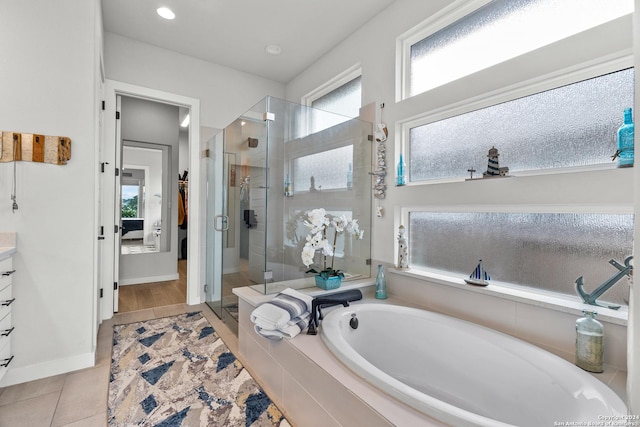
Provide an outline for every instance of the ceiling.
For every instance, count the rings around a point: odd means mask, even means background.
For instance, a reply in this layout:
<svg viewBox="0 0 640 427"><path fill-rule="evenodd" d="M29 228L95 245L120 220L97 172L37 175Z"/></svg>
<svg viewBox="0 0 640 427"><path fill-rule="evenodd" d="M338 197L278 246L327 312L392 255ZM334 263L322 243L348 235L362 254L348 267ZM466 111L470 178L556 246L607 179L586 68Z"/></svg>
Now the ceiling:
<svg viewBox="0 0 640 427"><path fill-rule="evenodd" d="M393 0L159 0L102 0L104 30L163 48L284 83L289 81L391 4ZM157 16L156 9L162 6L170 7L177 17L170 21ZM278 55L267 54L265 47L272 44L279 45L283 51Z"/></svg>

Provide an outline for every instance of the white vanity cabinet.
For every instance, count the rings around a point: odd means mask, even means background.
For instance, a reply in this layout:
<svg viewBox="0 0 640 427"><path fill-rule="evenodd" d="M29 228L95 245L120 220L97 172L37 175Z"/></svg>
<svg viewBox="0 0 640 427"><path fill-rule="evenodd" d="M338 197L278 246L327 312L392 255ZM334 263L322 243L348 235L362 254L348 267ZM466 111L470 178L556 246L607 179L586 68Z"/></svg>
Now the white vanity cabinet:
<svg viewBox="0 0 640 427"><path fill-rule="evenodd" d="M14 330L11 313L15 299L12 294L12 285L14 273L12 258L11 256L2 258L0 254L0 379L4 376L13 358L11 350L11 337Z"/></svg>

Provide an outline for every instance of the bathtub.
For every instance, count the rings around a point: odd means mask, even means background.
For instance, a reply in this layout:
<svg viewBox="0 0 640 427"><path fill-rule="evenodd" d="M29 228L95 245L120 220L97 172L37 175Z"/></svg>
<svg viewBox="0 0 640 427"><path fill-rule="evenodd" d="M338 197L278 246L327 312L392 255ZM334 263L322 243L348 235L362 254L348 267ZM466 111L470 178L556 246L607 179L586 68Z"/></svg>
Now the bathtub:
<svg viewBox="0 0 640 427"><path fill-rule="evenodd" d="M588 373L563 359L537 347L503 333L452 317L418 309L386 304L362 303L328 312L321 324L321 335L324 342L337 358L358 375L383 391L425 414L453 426L499 426L538 427L559 425L568 422L584 425L603 422L628 413L625 404L612 390Z"/></svg>

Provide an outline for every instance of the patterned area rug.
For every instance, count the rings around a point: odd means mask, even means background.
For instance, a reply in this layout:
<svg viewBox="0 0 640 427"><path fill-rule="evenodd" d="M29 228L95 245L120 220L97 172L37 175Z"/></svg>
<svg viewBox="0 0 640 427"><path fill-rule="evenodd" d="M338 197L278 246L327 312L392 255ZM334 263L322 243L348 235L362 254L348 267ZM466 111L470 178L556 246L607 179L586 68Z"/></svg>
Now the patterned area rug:
<svg viewBox="0 0 640 427"><path fill-rule="evenodd" d="M201 312L197 312L142 322L115 326L109 393L108 416L109 426L130 426L135 425L160 427L177 426L194 426L291 427L281 413L217 335L213 328Z"/></svg>

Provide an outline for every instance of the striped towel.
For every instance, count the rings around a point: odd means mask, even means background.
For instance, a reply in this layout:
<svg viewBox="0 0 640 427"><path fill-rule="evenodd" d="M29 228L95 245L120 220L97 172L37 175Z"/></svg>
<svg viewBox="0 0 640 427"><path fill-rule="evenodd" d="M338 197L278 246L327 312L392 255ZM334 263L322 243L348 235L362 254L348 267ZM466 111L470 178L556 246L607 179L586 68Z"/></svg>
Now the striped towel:
<svg viewBox="0 0 640 427"><path fill-rule="evenodd" d="M298 334L308 326L313 298L290 288L288 288L275 296L271 301L265 303L254 309L250 316L250 320L254 323L254 328L257 333L270 339L292 338Z"/></svg>

